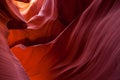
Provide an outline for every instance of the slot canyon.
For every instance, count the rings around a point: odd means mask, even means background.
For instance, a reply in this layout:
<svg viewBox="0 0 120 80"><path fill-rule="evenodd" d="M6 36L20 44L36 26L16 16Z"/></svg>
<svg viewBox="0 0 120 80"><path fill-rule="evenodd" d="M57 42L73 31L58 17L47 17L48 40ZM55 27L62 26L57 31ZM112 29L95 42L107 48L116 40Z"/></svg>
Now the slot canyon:
<svg viewBox="0 0 120 80"><path fill-rule="evenodd" d="M0 80L120 80L120 0L0 0Z"/></svg>

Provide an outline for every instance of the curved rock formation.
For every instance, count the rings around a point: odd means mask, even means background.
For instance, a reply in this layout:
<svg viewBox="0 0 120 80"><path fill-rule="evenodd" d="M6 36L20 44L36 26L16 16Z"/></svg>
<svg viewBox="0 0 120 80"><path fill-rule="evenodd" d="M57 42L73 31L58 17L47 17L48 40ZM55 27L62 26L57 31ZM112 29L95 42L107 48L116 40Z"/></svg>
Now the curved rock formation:
<svg viewBox="0 0 120 80"><path fill-rule="evenodd" d="M1 40L0 49L0 80L58 80L119 80L120 78L119 73L120 75L120 61L119 63L120 57L120 0L62 0L1 0L0 7L0 42Z"/></svg>

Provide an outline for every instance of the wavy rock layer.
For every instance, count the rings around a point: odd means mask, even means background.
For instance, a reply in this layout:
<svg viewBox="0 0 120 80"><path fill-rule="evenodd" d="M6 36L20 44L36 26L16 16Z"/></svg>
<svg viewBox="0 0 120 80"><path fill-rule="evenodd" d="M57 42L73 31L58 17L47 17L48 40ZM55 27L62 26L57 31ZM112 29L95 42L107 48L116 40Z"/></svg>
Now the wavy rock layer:
<svg viewBox="0 0 120 80"><path fill-rule="evenodd" d="M1 0L0 5L0 42L1 40L0 49L0 80L30 80L45 80L119 80L120 78L120 38L120 0L63 0ZM8 39L8 44L7 42Z"/></svg>

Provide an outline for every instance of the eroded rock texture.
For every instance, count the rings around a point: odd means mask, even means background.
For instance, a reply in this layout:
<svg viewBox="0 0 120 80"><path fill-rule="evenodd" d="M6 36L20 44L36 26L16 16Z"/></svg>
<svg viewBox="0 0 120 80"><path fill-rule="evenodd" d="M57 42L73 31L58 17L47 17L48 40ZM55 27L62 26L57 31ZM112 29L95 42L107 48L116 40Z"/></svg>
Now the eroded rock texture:
<svg viewBox="0 0 120 80"><path fill-rule="evenodd" d="M120 22L120 0L1 0L0 5L0 80L120 80Z"/></svg>

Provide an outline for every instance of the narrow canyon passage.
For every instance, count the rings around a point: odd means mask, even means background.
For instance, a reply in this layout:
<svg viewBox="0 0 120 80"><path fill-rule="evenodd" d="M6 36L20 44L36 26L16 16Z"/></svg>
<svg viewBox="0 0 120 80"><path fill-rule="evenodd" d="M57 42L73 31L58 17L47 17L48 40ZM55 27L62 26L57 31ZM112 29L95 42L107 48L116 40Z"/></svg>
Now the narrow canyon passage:
<svg viewBox="0 0 120 80"><path fill-rule="evenodd" d="M120 57L120 0L62 0L1 0L0 5L0 80L119 80L120 78L119 73L120 75L120 61L119 63Z"/></svg>

